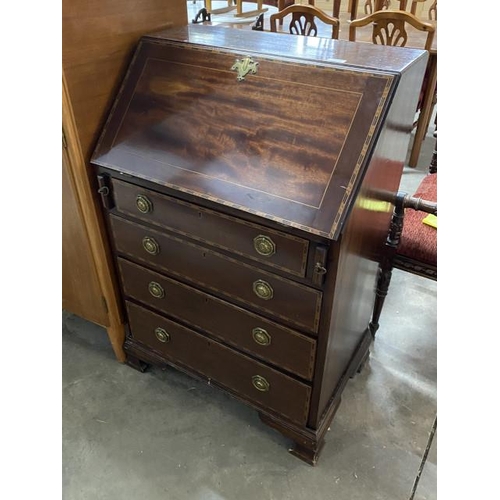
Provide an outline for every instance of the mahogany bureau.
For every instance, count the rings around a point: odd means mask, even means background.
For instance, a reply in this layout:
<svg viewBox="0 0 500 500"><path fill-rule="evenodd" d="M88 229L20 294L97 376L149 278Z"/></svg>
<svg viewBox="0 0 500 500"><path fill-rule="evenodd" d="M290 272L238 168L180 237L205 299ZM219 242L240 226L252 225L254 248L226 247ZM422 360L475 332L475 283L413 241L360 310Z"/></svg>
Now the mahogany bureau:
<svg viewBox="0 0 500 500"><path fill-rule="evenodd" d="M107 218L129 329L124 346L129 364L142 370L149 364L173 366L223 389L257 410L262 420L294 441L293 454L314 465L347 381L366 360L372 338L369 325L374 300L377 269L409 141L413 117L428 56L424 51L208 26L192 25L142 37L92 157Z"/></svg>

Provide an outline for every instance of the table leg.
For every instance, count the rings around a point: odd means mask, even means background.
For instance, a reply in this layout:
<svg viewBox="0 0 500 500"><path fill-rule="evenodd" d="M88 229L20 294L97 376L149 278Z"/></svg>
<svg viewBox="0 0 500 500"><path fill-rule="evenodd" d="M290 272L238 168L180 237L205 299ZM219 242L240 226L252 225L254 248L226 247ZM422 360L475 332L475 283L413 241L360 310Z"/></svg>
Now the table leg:
<svg viewBox="0 0 500 500"><path fill-rule="evenodd" d="M414 142L411 151L409 162L409 167L416 167L418 162L422 144L428 129L434 105L434 94L436 90L437 82L437 54L432 54L431 52L429 60L429 71L427 88L426 88L421 110L418 118L417 127L415 133Z"/></svg>
<svg viewBox="0 0 500 500"><path fill-rule="evenodd" d="M333 5L333 17L338 19L340 14L340 8L341 0L334 0Z"/></svg>
<svg viewBox="0 0 500 500"><path fill-rule="evenodd" d="M231 11L235 9L237 7L232 5L232 0L228 0L228 6L226 7L221 8L213 10L212 9L212 0L205 0L205 6L208 12L212 14L219 14Z"/></svg>
<svg viewBox="0 0 500 500"><path fill-rule="evenodd" d="M245 12L243 12L243 0L237 0L237 12L234 17L250 17L267 11L269 9L267 8L263 8L262 5L263 0L257 0L257 9L251 11Z"/></svg>
<svg viewBox="0 0 500 500"><path fill-rule="evenodd" d="M350 19L352 20L356 19L357 15L358 7L359 0L352 0L351 2Z"/></svg>

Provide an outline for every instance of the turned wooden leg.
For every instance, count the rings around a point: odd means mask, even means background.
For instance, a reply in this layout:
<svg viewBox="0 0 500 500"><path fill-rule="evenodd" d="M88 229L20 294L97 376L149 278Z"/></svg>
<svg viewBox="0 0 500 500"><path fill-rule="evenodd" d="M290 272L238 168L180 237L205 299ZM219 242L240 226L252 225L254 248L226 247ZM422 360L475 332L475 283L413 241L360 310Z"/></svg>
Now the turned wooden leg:
<svg viewBox="0 0 500 500"><path fill-rule="evenodd" d="M434 148L433 153L429 167L429 173L432 174L437 172L437 130L436 130L433 135L436 139L436 143Z"/></svg>
<svg viewBox="0 0 500 500"><path fill-rule="evenodd" d="M382 267L379 267L374 306L372 317L369 327L373 338L375 338L376 333L379 328L379 322L385 299L387 295L390 283L392 276L392 268L386 269L382 269Z"/></svg>
<svg viewBox="0 0 500 500"><path fill-rule="evenodd" d="M401 239L404 217L404 207L405 193L398 192L395 202L395 206L390 225L389 233L387 237L381 260L379 267L376 287L374 307L369 327L373 339L379 327L379 321L385 299L387 295L392 275L394 257Z"/></svg>
<svg viewBox="0 0 500 500"><path fill-rule="evenodd" d="M144 362L132 355L128 353L127 354L126 360L126 364L139 371L143 373L146 371L149 366L148 364Z"/></svg>

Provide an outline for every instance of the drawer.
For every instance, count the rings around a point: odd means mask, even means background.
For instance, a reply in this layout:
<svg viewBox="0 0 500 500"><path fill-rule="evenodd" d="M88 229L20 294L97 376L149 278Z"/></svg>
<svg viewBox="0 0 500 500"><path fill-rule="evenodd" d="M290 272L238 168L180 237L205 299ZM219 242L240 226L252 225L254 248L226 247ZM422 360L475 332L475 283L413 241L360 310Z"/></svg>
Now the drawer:
<svg viewBox="0 0 500 500"><path fill-rule="evenodd" d="M314 340L222 300L132 263L118 258L120 272L126 296L169 315L177 320L204 331L239 349L308 380L312 379L314 367L316 344ZM164 291L164 297L153 297L148 288L151 282L159 284Z"/></svg>
<svg viewBox="0 0 500 500"><path fill-rule="evenodd" d="M300 277L305 277L309 244L308 240L300 238L231 217L124 182L113 179L112 183L115 203L117 210L169 230L199 241L243 256Z"/></svg>
<svg viewBox="0 0 500 500"><path fill-rule="evenodd" d="M130 303L127 306L132 337L159 354L166 360L182 365L225 387L244 399L264 408L268 408L303 426L307 421L311 388L309 386L206 337L161 316Z"/></svg>
<svg viewBox="0 0 500 500"><path fill-rule="evenodd" d="M151 229L112 215L110 220L117 251L134 259L195 285L246 307L252 307L262 313L277 318L282 322L312 332L318 331L322 293L317 290L240 262L205 247L191 243L172 235Z"/></svg>

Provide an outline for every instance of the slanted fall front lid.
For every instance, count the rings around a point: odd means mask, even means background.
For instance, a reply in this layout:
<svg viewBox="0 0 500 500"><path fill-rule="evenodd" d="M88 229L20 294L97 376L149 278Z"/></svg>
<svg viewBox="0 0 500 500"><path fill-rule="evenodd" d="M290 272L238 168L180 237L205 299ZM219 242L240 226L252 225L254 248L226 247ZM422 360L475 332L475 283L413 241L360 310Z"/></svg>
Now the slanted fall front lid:
<svg viewBox="0 0 500 500"><path fill-rule="evenodd" d="M372 149L396 80L396 75L386 72L349 67L327 60L301 59L297 53L290 58L209 43L196 44L163 34L162 38L144 37L134 57L92 159L94 164L117 170L194 196L213 201L324 237L336 238ZM267 33L271 40L284 35ZM248 32L250 46L254 33ZM247 35L238 33L239 40Z"/></svg>

